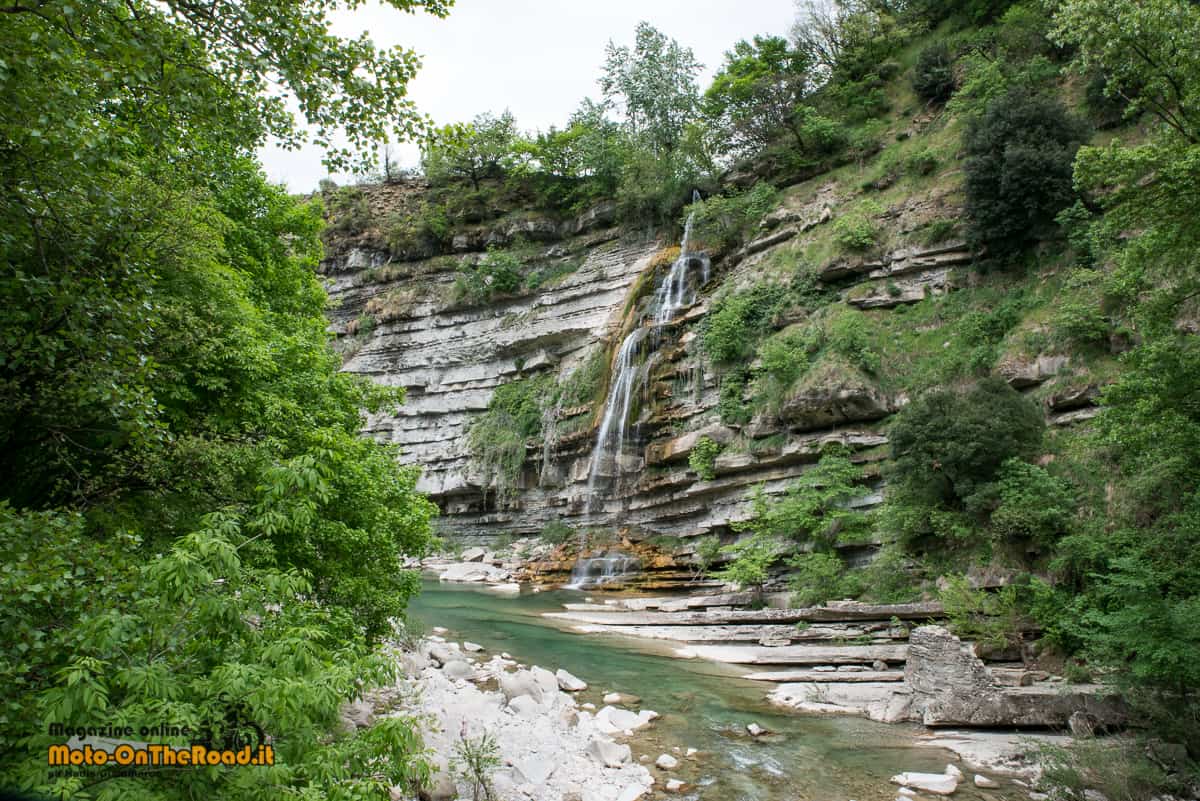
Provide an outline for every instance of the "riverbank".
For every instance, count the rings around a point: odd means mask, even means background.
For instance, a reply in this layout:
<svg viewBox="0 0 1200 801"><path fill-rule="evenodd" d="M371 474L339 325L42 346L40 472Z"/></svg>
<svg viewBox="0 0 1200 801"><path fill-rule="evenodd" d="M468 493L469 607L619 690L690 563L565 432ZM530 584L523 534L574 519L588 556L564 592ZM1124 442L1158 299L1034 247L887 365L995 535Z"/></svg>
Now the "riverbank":
<svg viewBox="0 0 1200 801"><path fill-rule="evenodd" d="M949 745L963 746L961 742L936 742L921 727L906 723L886 725L855 717L809 717L771 706L763 697L762 683L740 679L738 667L702 660L672 658L664 643L603 633L580 634L542 615L579 594L553 590L499 598L482 587L427 581L425 591L413 602L412 614L429 625L445 625L451 632L435 635L483 645L483 652L458 648L487 674L504 652L526 664L568 670L591 686L572 695L579 719L594 722L608 692L620 692L629 702L610 704L635 713L651 709L661 714L647 726L624 734L597 732L631 748L630 765L645 767L655 782L644 797L668 800L680 796L665 789L672 778L686 783L683 796L691 799L777 801L808 797L831 801L893 801L898 787L889 780L898 773L915 772L942 775L949 764L964 773L954 796L963 801L1012 801L1027 798L1029 781L1020 777L1017 742L995 769L976 770L974 761L959 759ZM479 701L471 689L493 694L487 712L512 727L511 702L504 698L498 678L481 682L452 679L453 693L470 706ZM545 703L546 727L560 734L558 741L586 754L587 742L577 735L588 730L586 723L568 738L559 721L548 719L562 707ZM453 719L439 725L438 747L452 749L458 734ZM410 708L434 715L442 704L457 709L459 701L442 699L439 691L430 695L433 711L418 704ZM524 731L513 731L504 759L520 758ZM679 762L669 771L654 766L663 753ZM998 786L985 788L973 784L975 772ZM505 800L526 798L517 783ZM504 673L517 676L518 665L503 663ZM523 719L531 729L542 726L540 717ZM768 732L756 737L749 732L752 725ZM503 766L513 779L515 765ZM445 668L421 667L444 673Z"/></svg>

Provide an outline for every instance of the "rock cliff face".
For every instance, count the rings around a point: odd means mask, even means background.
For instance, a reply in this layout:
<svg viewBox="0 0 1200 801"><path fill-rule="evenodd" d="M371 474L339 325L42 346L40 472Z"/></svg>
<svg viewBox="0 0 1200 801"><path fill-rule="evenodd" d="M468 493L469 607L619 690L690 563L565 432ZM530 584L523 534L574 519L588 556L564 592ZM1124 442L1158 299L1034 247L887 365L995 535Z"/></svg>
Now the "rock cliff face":
<svg viewBox="0 0 1200 801"><path fill-rule="evenodd" d="M840 442L865 463L882 459L887 441L880 424L906 401L861 376L833 374L800 385L775 413L736 427L720 423L718 379L699 351L701 325L717 287L744 287L758 280L772 260L785 261L837 219L838 193L822 186L792 199L762 222L761 233L739 251L714 259L712 277L695 302L654 333L629 421L630 441L621 456L622 476L602 488L588 488L590 458L616 351L670 267L669 243L633 236L612 226L612 207L604 204L574 219L508 218L454 236L445 255L422 259L409 252L390 252L379 236L341 237L322 266L332 299L331 326L347 356L345 369L406 390L409 398L399 413L372 416L365 427L370 436L401 445L403 462L422 465L421 487L441 506L444 533L465 537L532 534L556 519L575 527L627 527L638 537L722 534L748 515L748 497L755 486L777 494L817 460L824 445ZM863 258L839 257L817 267L817 280L843 304L869 308L901 305L954 289L954 268L971 260L964 244L952 240L922 247L903 240L904 233L935 218L954 217L957 207L943 196L917 196L893 210L896 241ZM543 441L530 441L514 496L499 501L471 459L466 437L473 421L485 412L498 386L519 378L549 374L559 383L596 358L604 368L593 402L570 408L547 408ZM536 289L469 306L452 290L462 269L479 261L482 247L515 245L530 269L552 275ZM1059 367L1044 360L1004 366L1014 387L1036 386ZM724 446L707 481L689 468L688 456L705 437ZM1096 393L1080 392L1047 407L1052 419L1086 418ZM421 187L367 189L372 204L398 192L402 208ZM674 553L687 559L687 544Z"/></svg>

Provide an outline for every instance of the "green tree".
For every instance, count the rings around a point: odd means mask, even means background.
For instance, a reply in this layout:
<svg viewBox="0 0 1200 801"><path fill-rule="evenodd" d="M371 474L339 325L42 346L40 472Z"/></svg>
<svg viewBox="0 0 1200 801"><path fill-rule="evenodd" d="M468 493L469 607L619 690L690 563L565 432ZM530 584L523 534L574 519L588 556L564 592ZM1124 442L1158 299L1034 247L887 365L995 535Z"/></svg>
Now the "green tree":
<svg viewBox="0 0 1200 801"><path fill-rule="evenodd" d="M501 178L515 166L517 133L514 117L507 110L498 117L489 113L479 114L471 123L454 123L436 129L427 136L422 146L422 169L431 182L440 183L459 181L468 181L475 190L479 190L483 180Z"/></svg>
<svg viewBox="0 0 1200 801"><path fill-rule="evenodd" d="M677 150L682 142L687 124L696 117L699 107L699 94L696 78L702 67L690 49L682 46L646 22L640 22L636 28L634 47L619 46L610 41L606 49L606 59L600 83L606 99L617 104L631 133L657 156L664 156Z"/></svg>
<svg viewBox="0 0 1200 801"><path fill-rule="evenodd" d="M1016 88L992 102L983 116L971 122L965 136L966 161L964 167L969 239L975 247L986 247L990 255L1003 257L1020 251L1046 232L1060 211L1073 201L1072 166L1075 154L1086 135L1083 123L1068 113L1058 101Z"/></svg>
<svg viewBox="0 0 1200 801"><path fill-rule="evenodd" d="M828 549L839 542L855 542L870 530L869 516L852 504L870 491L861 485L862 471L844 452L836 451L823 455L818 463L807 471L778 499L768 497L760 488L752 498L753 517L745 524L746 528L763 535L809 543Z"/></svg>
<svg viewBox="0 0 1200 801"><path fill-rule="evenodd" d="M805 119L815 111L802 105L816 86L808 55L792 47L785 38L755 36L752 41L739 41L725 56L725 61L704 94L703 111L717 132L718 143L728 152L744 155L752 155L776 142L780 137L790 135L796 147L807 151L811 146L804 125Z"/></svg>
<svg viewBox="0 0 1200 801"><path fill-rule="evenodd" d="M963 538L975 535L975 527L963 514L985 519L995 503L997 480L1002 466L1011 458L1028 459L1034 456L1041 443L1045 424L1039 407L997 378L986 379L966 390L938 389L916 398L897 415L889 433L894 460L889 475L887 521L910 541L928 535Z"/></svg>
<svg viewBox="0 0 1200 801"><path fill-rule="evenodd" d="M1 784L74 797L365 797L419 775L415 732L404 718L354 738L335 732L338 705L360 695L365 682L387 679L373 646L418 587L417 575L402 570L401 556L426 551L433 505L415 492L416 471L397 467L393 449L359 437L363 410L383 412L403 395L341 373L326 332L325 295L314 271L320 252L321 209L266 183L250 155L269 136L297 144L301 126L286 109L293 100L321 143L342 129L348 146L329 150L328 163L345 166L388 130L408 135L420 122L404 92L418 62L408 50L378 51L367 38L345 41L327 33L333 2L184 2L101 1L13 5L0 22L0 80L6 101L0 109L0 376L0 542L4 623L25 633L0 648L5 766ZM223 698L238 698L280 743L286 763L255 778L199 771L184 778L135 777L84 788L78 779L48 780L43 745L47 722L212 720ZM445 13L449 3L396 1L393 7Z"/></svg>

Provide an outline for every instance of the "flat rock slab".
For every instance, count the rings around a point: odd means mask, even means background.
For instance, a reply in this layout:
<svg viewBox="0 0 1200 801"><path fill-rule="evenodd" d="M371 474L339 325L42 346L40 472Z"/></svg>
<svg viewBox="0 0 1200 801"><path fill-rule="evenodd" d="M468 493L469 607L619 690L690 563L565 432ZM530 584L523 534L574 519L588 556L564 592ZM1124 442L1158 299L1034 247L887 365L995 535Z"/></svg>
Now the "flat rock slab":
<svg viewBox="0 0 1200 801"><path fill-rule="evenodd" d="M681 626L650 626L634 625L630 626L584 625L573 627L583 633L612 633L649 639L657 639L684 642L711 643L736 642L756 643L765 638L776 639L799 639L800 632L792 625L777 625Z"/></svg>
<svg viewBox="0 0 1200 801"><path fill-rule="evenodd" d="M845 683L903 682L905 673L901 670L889 671L877 671L871 670L855 672L835 671L789 670L791 671L770 671L745 674L742 678L759 681L786 683L790 682L803 683L811 682L826 683Z"/></svg>
<svg viewBox="0 0 1200 801"><path fill-rule="evenodd" d="M753 646L697 645L676 650L676 655L684 658L695 657L724 663L743 664L800 664L817 665L870 664L877 660L887 662L903 662L907 658L908 646L902 645L823 646L811 645L797 645L773 647Z"/></svg>

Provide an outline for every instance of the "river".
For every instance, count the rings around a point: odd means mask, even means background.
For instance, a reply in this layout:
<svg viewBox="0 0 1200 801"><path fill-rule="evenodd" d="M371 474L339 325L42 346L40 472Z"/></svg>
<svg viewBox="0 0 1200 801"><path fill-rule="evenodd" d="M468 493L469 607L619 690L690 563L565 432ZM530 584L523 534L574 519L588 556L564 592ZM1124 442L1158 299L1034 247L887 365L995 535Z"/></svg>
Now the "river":
<svg viewBox="0 0 1200 801"><path fill-rule="evenodd" d="M568 670L591 685L581 699L599 704L602 692L616 691L641 697L641 708L656 710L662 717L634 738L634 754L649 753L652 758L674 746L699 748L699 760L685 760L674 774L696 785L695 791L680 797L713 801L889 801L897 796L888 777L902 771L940 772L957 757L947 750L920 745L918 726L881 724L853 717L811 717L784 713L764 701L765 684L739 679L737 667L668 657L665 644L605 634L578 634L555 625L540 613L562 609L560 604L596 594L562 590L506 596L467 586L425 581L422 594L409 605L413 615L427 626L444 626L457 638L473 641L492 652L506 652L526 664ZM1015 792L976 790L968 774L954 798L997 800L1016 796ZM777 734L759 742L745 736L745 726L753 721Z"/></svg>

